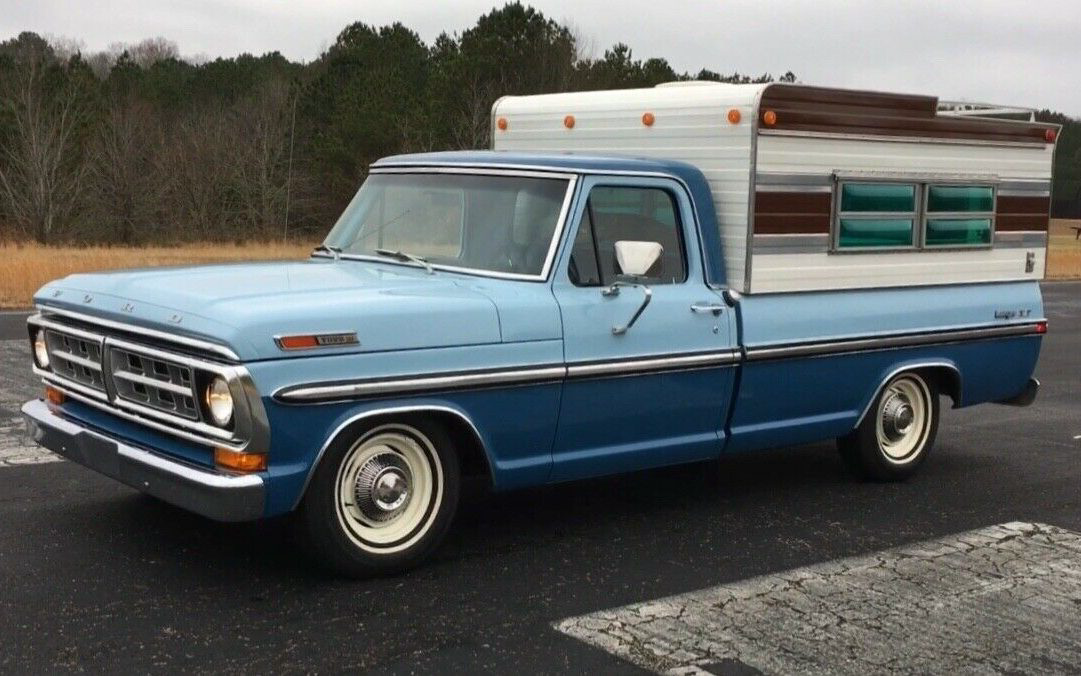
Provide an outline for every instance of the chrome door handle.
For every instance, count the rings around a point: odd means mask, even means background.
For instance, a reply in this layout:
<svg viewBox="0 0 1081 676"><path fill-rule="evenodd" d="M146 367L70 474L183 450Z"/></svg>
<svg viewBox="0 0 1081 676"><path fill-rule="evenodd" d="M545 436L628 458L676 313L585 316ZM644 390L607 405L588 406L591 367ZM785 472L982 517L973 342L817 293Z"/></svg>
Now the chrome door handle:
<svg viewBox="0 0 1081 676"><path fill-rule="evenodd" d="M711 313L715 316L719 316L723 311L725 306L723 304L715 303L695 303L690 306L691 311L695 313Z"/></svg>

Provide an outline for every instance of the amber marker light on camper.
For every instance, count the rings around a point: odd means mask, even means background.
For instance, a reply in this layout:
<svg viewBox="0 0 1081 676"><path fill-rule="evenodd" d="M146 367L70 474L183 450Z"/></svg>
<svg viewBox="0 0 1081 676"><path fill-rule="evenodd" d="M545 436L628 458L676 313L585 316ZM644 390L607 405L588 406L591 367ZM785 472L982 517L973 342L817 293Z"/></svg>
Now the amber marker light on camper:
<svg viewBox="0 0 1081 676"><path fill-rule="evenodd" d="M729 123L735 125L740 123L741 119L741 114L738 109L732 108L727 113L727 119Z"/></svg>
<svg viewBox="0 0 1081 676"><path fill-rule="evenodd" d="M62 391L50 386L45 386L45 400L50 404L57 406L61 405L66 401L66 396Z"/></svg>
<svg viewBox="0 0 1081 676"><path fill-rule="evenodd" d="M217 466L226 469L239 472L254 472L267 470L267 453L252 453L238 452L223 448L214 448L214 461Z"/></svg>
<svg viewBox="0 0 1081 676"><path fill-rule="evenodd" d="M508 123L507 118L501 117L497 119L497 128L501 131L506 131L508 127Z"/></svg>
<svg viewBox="0 0 1081 676"><path fill-rule="evenodd" d="M563 120L564 126L568 129L572 129L575 125L575 117L572 115L566 115Z"/></svg>
<svg viewBox="0 0 1081 676"><path fill-rule="evenodd" d="M648 127L653 125L655 121L655 117L653 113L647 112L642 115L642 124Z"/></svg>
<svg viewBox="0 0 1081 676"><path fill-rule="evenodd" d="M768 110L764 112L762 119L763 123L767 126L772 126L776 124L777 120L777 115L773 110Z"/></svg>

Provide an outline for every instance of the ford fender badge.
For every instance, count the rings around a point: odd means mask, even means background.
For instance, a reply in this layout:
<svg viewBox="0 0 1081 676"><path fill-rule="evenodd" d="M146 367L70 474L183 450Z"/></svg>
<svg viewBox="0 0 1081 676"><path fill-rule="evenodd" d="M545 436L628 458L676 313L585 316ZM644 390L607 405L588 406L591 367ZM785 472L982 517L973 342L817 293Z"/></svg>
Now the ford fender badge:
<svg viewBox="0 0 1081 676"><path fill-rule="evenodd" d="M295 350L325 347L337 347L360 344L356 332L344 332L338 332L315 334L299 334L275 336L274 341L281 350Z"/></svg>

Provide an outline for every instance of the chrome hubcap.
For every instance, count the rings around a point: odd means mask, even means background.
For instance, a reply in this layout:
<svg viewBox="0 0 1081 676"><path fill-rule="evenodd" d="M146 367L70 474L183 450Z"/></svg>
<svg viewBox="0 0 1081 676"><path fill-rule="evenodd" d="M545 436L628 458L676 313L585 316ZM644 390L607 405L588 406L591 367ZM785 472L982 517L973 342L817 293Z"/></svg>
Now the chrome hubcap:
<svg viewBox="0 0 1081 676"><path fill-rule="evenodd" d="M882 423L884 434L892 441L899 441L909 430L915 417L912 405L901 393L892 393L883 406Z"/></svg>
<svg viewBox="0 0 1081 676"><path fill-rule="evenodd" d="M891 382L883 395L879 405L876 428L877 442L887 461L897 464L903 464L918 458L925 445L932 421L931 394L925 382L916 375L903 375Z"/></svg>
<svg viewBox="0 0 1081 676"><path fill-rule="evenodd" d="M411 475L407 464L398 456L392 453L382 453L368 459L357 474L354 492L357 507L368 518L374 521L385 521L392 518L407 505L411 496Z"/></svg>

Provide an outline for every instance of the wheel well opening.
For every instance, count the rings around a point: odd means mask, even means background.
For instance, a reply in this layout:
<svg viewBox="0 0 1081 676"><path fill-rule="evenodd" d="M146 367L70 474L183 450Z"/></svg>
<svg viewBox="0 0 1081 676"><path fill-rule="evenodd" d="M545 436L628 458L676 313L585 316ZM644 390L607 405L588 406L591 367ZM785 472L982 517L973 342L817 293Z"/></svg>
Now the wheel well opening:
<svg viewBox="0 0 1081 676"><path fill-rule="evenodd" d="M461 473L463 477L483 478L491 487L493 480L489 460L481 441L470 424L457 415L440 411L432 411L429 415L434 420L440 423L450 436L458 453Z"/></svg>
<svg viewBox="0 0 1081 676"><path fill-rule="evenodd" d="M482 443L471 424L457 414L441 410L398 411L392 411L359 419L338 434L339 438L343 434L356 434L360 430L380 424L394 421L405 422L411 419L423 419L436 423L444 429L450 437L457 452L462 477L482 478L491 487L494 483L489 461Z"/></svg>
<svg viewBox="0 0 1081 676"><path fill-rule="evenodd" d="M917 372L935 385L937 391L950 397L954 408L959 407L961 402L961 386L960 375L955 369L943 366L930 366L916 370Z"/></svg>

